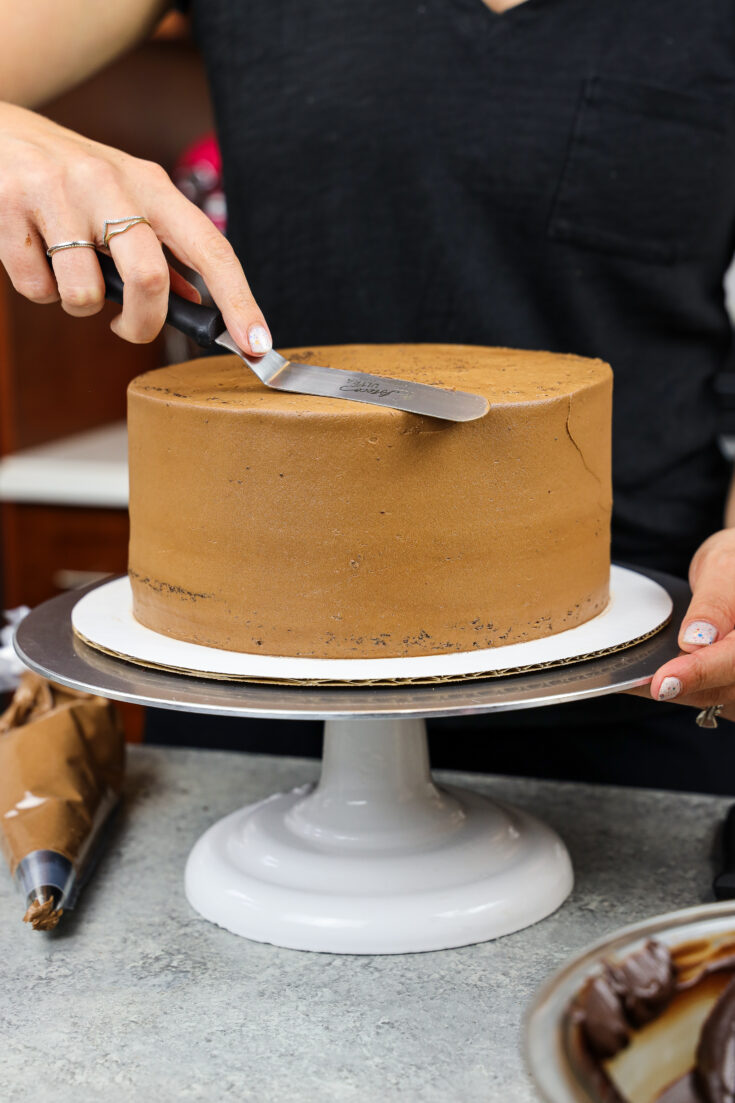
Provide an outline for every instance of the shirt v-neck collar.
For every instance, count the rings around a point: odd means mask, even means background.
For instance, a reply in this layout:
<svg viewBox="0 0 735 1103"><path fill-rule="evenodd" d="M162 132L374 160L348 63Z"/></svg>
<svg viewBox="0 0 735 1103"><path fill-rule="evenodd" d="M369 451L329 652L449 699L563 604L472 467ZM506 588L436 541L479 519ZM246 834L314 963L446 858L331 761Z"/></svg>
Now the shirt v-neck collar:
<svg viewBox="0 0 735 1103"><path fill-rule="evenodd" d="M478 9L479 13L498 23L511 22L516 18L523 18L523 15L547 5L551 0L523 0L519 3L502 11L497 11L492 8L483 0L472 0L473 5Z"/></svg>
<svg viewBox="0 0 735 1103"><path fill-rule="evenodd" d="M480 0L491 14L501 17L509 13L515 8L522 6L523 2L528 4L529 0L522 0L518 3L512 4L507 7L500 10L496 9L486 0Z"/></svg>

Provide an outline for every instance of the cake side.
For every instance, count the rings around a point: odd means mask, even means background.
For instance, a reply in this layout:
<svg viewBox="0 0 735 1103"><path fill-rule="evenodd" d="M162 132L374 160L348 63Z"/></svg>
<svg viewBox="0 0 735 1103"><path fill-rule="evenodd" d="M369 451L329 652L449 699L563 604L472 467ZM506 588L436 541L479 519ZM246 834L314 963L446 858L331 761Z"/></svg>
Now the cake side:
<svg viewBox="0 0 735 1103"><path fill-rule="evenodd" d="M268 391L233 356L194 361L141 376L129 387L131 511L130 573L136 618L155 631L197 643L245 652L323 657L382 657L471 650L537 638L572 627L601 612L608 599L609 558L611 373L605 364L576 357L450 346L383 346L380 361L375 346L301 350L291 356L355 370L382 370L486 394L493 406L484 419L459 425L363 404Z"/></svg>

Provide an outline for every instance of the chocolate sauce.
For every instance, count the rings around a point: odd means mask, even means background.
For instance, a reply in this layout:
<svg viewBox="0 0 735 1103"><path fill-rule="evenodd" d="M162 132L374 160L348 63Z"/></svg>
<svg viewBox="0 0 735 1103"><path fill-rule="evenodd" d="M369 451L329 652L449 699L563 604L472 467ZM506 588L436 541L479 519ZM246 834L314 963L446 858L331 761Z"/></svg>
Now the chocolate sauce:
<svg viewBox="0 0 735 1103"><path fill-rule="evenodd" d="M633 1027L638 1028L658 1017L671 1000L676 991L676 977L674 964L670 952L660 943L649 941L641 951L631 955L620 964L609 967L615 991L622 1003L626 1018Z"/></svg>
<svg viewBox="0 0 735 1103"><path fill-rule="evenodd" d="M629 1044L632 1029L639 1028L659 1015L669 1003L676 990L675 968L669 950L660 943L649 941L641 950L631 955L619 964L605 966L602 973L588 982L578 998L578 1002L583 1030L588 1046L599 1058L611 1058Z"/></svg>
<svg viewBox="0 0 735 1103"><path fill-rule="evenodd" d="M629 1044L630 1036L630 1027L626 1019L622 1002L613 984L609 967L602 974L590 982L580 997L583 1011L583 1032L588 1046L596 1056L603 1059L612 1057Z"/></svg>
<svg viewBox="0 0 735 1103"><path fill-rule="evenodd" d="M608 1073L605 1063L630 1044L634 1031L663 1015L676 994L693 989L714 973L735 971L735 943L731 942L686 944L671 951L661 943L649 941L643 948L619 963L605 965L600 973L588 981L574 1002L570 1013L571 1032L568 1038L569 1054L594 1096L603 1103L628 1103ZM735 1103L735 981L734 977L714 1004L702 1028L697 1048L694 1068L667 1086L656 1098L655 1103Z"/></svg>
<svg viewBox="0 0 735 1103"><path fill-rule="evenodd" d="M703 1026L696 1054L696 1079L703 1098L709 1103L735 1103L735 978L730 983L713 1008Z"/></svg>

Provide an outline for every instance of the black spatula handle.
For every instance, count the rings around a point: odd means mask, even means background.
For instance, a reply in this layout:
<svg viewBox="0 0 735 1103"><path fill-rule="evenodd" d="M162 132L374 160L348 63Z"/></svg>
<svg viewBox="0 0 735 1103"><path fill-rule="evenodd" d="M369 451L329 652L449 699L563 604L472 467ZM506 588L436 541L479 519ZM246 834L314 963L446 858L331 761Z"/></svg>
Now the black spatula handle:
<svg viewBox="0 0 735 1103"><path fill-rule="evenodd" d="M221 313L218 309L191 302L173 293L169 294L166 322L193 340L202 348L210 348L225 328ZM123 281L111 257L98 252L97 257L104 278L106 299L121 304L123 300Z"/></svg>
<svg viewBox="0 0 735 1103"><path fill-rule="evenodd" d="M226 329L221 313L218 309L191 302L173 293L169 293L166 322L170 325L192 339L201 347L207 349L213 345L216 339ZM98 251L96 255L104 278L106 300L122 304L123 300L123 281L111 257Z"/></svg>

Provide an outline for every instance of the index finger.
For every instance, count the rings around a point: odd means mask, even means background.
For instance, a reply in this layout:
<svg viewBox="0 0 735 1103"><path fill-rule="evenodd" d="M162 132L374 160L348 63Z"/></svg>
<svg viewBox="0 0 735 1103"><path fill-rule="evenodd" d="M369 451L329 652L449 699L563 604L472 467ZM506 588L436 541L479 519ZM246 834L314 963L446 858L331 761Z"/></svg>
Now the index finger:
<svg viewBox="0 0 735 1103"><path fill-rule="evenodd" d="M263 314L254 298L241 264L229 242L213 225L205 215L182 195L177 192L155 217L150 216L158 235L187 266L200 273L222 314L227 329L242 350L260 356L272 348L272 338Z"/></svg>

